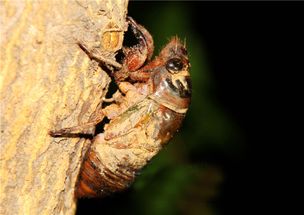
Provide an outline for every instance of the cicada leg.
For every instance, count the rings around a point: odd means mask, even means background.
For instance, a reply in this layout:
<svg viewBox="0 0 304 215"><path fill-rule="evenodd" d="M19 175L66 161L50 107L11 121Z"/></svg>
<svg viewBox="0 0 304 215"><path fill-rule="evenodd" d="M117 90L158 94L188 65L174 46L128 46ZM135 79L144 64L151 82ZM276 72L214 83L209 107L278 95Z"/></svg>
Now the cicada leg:
<svg viewBox="0 0 304 215"><path fill-rule="evenodd" d="M152 37L150 33L142 26L137 23L130 17L128 17L127 20L129 24L131 30L136 38L138 42L139 43L131 47L123 48L124 58L122 69L114 73L115 80L118 82L122 81L128 78L129 76L132 80L132 78L130 74L135 73L136 73L139 68L142 67L146 60L150 60L153 54L154 46L153 38ZM137 79L143 79L144 82L147 78L145 77L140 78L138 74L136 80L133 81L138 81Z"/></svg>
<svg viewBox="0 0 304 215"><path fill-rule="evenodd" d="M70 127L52 131L49 132L50 135L54 137L69 136L75 134L87 134L87 130L94 127L95 126L104 119L105 116L102 109L99 110L90 120L89 122L76 126ZM92 133L91 135L93 135Z"/></svg>

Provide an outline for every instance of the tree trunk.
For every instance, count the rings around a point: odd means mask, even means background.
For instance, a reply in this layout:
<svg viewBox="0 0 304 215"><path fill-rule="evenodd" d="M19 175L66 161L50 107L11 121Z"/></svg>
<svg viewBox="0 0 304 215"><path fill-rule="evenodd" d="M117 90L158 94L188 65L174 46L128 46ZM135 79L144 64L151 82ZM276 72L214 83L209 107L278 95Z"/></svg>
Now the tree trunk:
<svg viewBox="0 0 304 215"><path fill-rule="evenodd" d="M115 64L115 52L122 47L123 34L127 27L125 20L128 0L94 0L90 1L71 0L67 1L0 1L1 33L1 63L0 86L1 112L0 122L1 126L0 171L0 214L75 214L76 200L74 196L75 185L84 153L91 141L81 138L53 138L47 133L51 130L74 126L87 122L100 105L101 99L106 94L108 85L111 80L107 74L100 68L98 62L89 58L88 54L77 44L80 42L90 49L96 48L99 52L100 58L106 62Z"/></svg>

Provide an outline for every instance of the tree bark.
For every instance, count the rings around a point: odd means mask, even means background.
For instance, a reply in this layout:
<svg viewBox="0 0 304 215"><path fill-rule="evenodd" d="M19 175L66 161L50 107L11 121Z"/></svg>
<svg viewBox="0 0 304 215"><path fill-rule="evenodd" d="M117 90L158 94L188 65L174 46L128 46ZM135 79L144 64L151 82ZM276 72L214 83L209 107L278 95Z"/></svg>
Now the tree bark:
<svg viewBox="0 0 304 215"><path fill-rule="evenodd" d="M0 1L1 33L1 64L0 83L1 115L0 176L0 214L75 214L76 200L74 196L75 185L84 154L91 141L81 138L53 138L47 133L51 130L80 125L87 122L101 104L101 98L105 96L111 79L100 67L98 61L90 59L77 43L81 42L90 48L98 50L101 58L107 62L115 62L115 52L122 47L123 34L127 27L125 20L128 0L96 0L88 1L71 0L67 1Z"/></svg>

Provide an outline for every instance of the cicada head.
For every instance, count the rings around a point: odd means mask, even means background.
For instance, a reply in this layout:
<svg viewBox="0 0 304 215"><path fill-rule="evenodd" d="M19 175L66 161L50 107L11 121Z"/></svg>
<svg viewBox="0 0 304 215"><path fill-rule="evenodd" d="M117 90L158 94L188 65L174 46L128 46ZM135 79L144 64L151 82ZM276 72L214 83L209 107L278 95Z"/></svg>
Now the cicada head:
<svg viewBox="0 0 304 215"><path fill-rule="evenodd" d="M154 86L154 92L152 96L155 99L165 106L176 112L182 113L186 112L190 103L191 95L191 82L189 70L190 70L190 65L186 48L177 37L174 37L163 49L157 59L161 59L163 63L155 74L153 78Z"/></svg>

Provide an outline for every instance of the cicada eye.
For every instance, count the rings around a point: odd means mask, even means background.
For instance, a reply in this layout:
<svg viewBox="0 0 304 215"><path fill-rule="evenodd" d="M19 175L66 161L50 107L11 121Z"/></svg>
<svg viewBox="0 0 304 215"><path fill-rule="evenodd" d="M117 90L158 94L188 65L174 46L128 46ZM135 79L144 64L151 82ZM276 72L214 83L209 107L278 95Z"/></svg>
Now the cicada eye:
<svg viewBox="0 0 304 215"><path fill-rule="evenodd" d="M173 59L169 59L166 64L166 68L169 72L173 73L177 73L183 69L183 65L184 66L182 61L180 60L182 59L176 58L171 58Z"/></svg>

